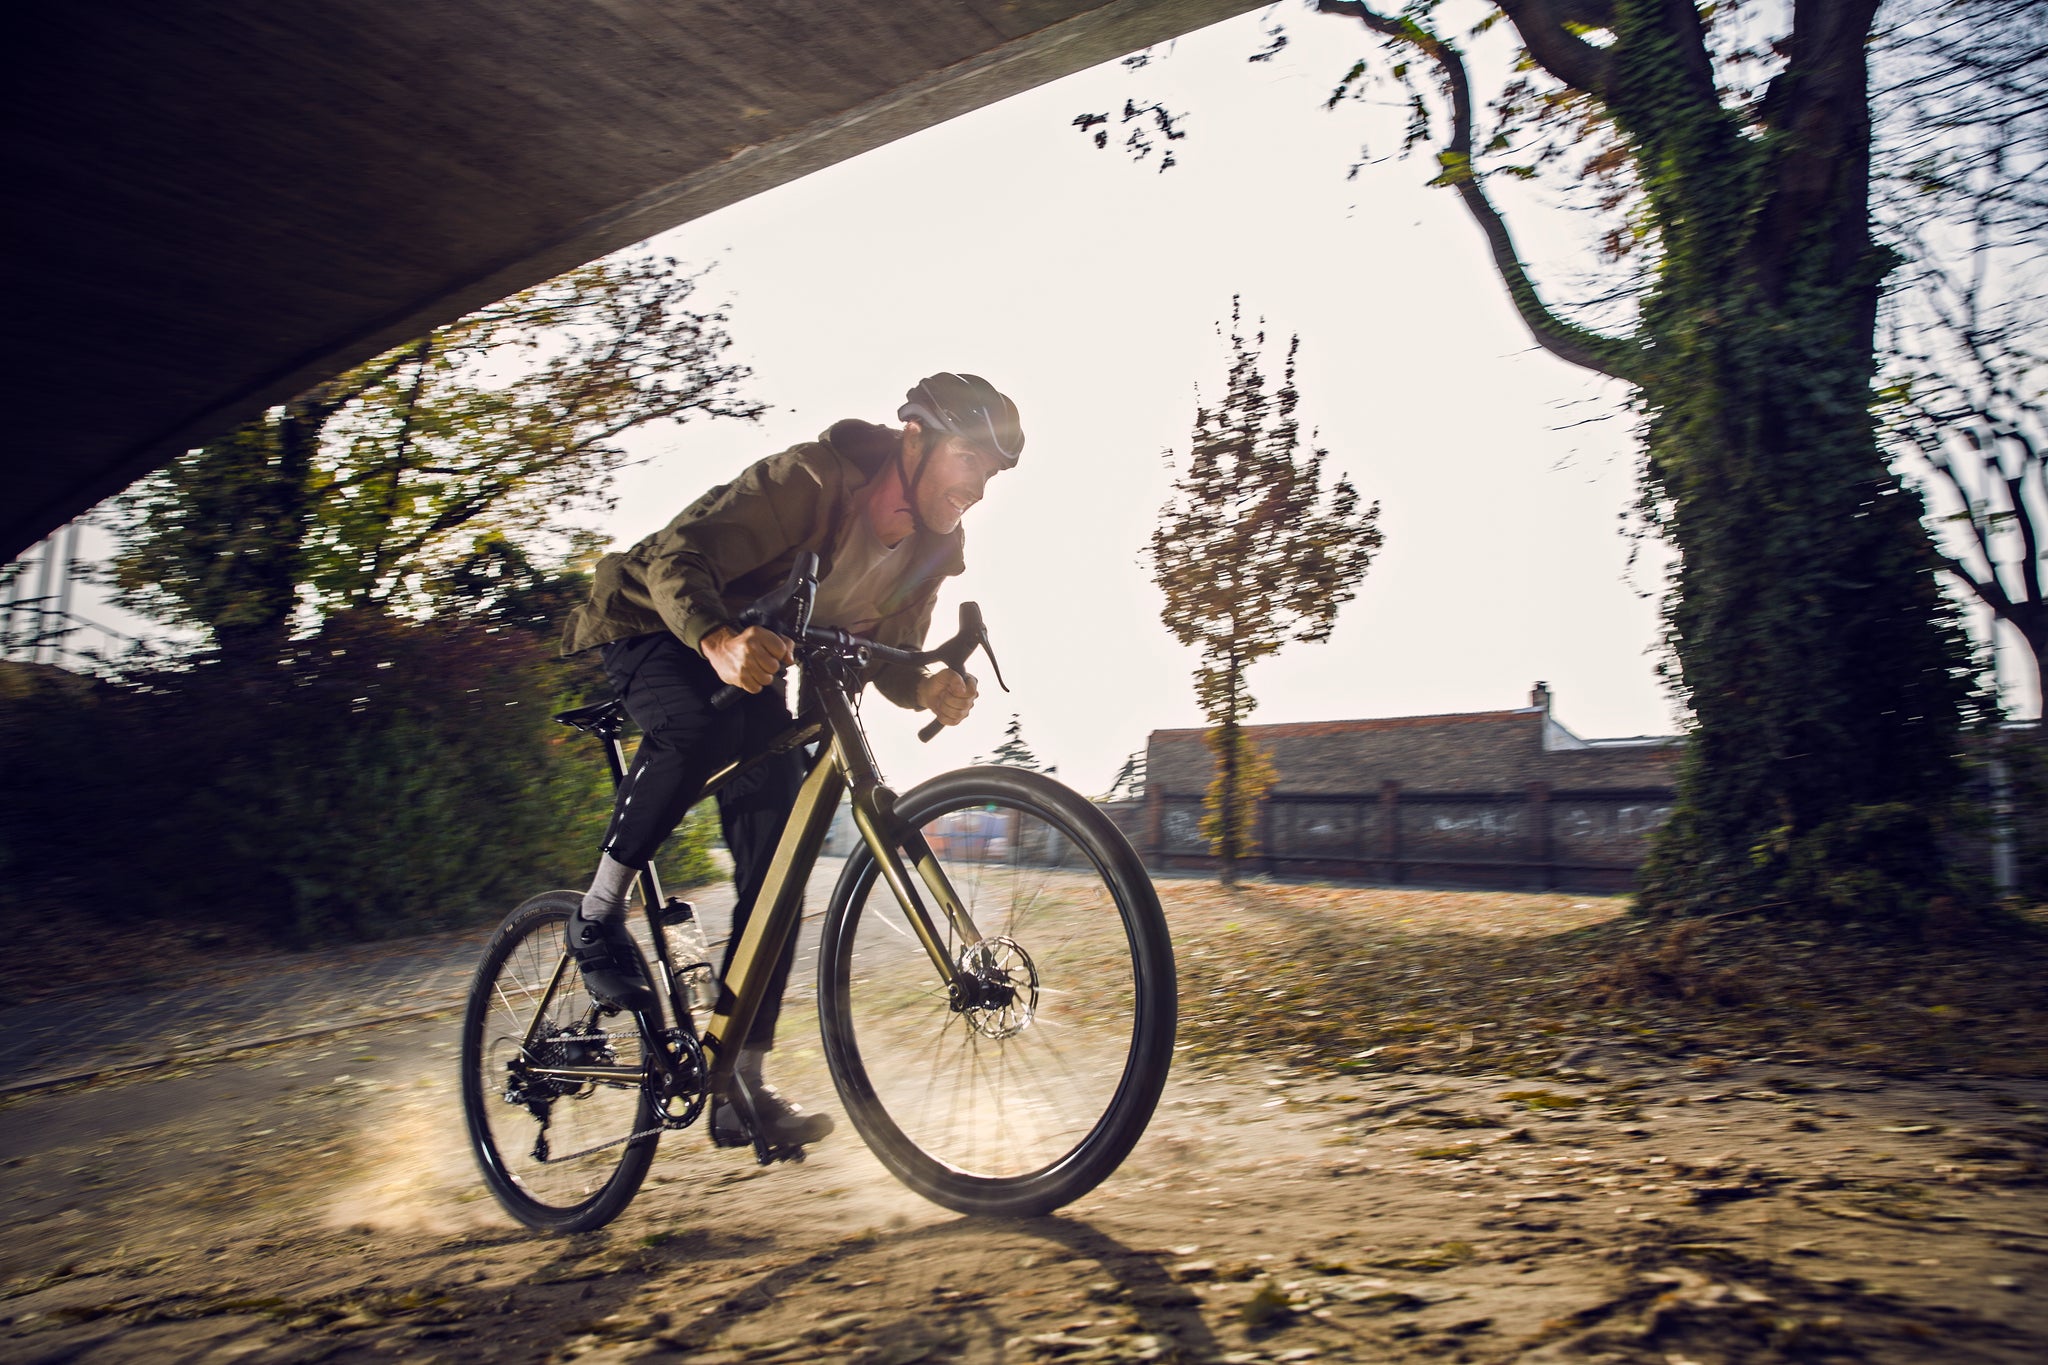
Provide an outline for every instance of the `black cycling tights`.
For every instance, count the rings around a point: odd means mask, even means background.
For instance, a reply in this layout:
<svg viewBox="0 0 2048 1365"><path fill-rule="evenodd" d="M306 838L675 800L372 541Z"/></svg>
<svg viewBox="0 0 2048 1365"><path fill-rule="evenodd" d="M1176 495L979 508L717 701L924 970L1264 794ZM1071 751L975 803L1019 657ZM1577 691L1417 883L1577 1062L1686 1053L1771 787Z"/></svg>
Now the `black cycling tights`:
<svg viewBox="0 0 2048 1365"><path fill-rule="evenodd" d="M619 862L635 866L648 859L678 824L709 776L743 754L757 752L791 720L780 686L745 696L724 712L710 708L710 697L723 685L707 660L665 631L604 645L602 656L607 676L642 735L635 761L619 791L603 851ZM761 762L717 794L724 837L733 859L737 902L720 976L725 976L803 778L802 757L794 752ZM759 1048L771 1044L798 937L791 935L746 1043Z"/></svg>

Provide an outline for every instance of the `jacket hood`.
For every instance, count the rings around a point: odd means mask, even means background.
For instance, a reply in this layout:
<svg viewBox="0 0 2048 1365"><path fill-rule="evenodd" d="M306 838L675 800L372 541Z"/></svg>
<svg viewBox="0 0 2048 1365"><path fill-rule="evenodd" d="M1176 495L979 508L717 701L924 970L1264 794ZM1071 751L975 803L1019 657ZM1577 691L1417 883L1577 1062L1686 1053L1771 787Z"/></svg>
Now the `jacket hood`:
<svg viewBox="0 0 2048 1365"><path fill-rule="evenodd" d="M860 472L863 482L849 486L849 493L871 482L883 472L900 449L902 431L854 419L842 419L821 434L821 442ZM965 572L964 528L958 527L942 536L923 529L917 533L919 576L951 576Z"/></svg>
<svg viewBox="0 0 2048 1365"><path fill-rule="evenodd" d="M820 439L857 467L868 481L874 479L886 466L900 448L901 431L856 419L842 419L821 434Z"/></svg>

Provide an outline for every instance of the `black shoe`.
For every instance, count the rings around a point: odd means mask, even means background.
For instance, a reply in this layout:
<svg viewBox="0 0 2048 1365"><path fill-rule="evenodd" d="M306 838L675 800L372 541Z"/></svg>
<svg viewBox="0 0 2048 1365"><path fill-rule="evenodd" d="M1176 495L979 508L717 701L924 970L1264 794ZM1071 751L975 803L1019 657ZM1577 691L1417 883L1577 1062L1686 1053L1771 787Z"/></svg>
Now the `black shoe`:
<svg viewBox="0 0 2048 1365"><path fill-rule="evenodd" d="M602 1004L628 1010L653 1010L656 998L646 976L643 963L622 918L595 921L573 914L567 927L567 942L592 997Z"/></svg>
<svg viewBox="0 0 2048 1365"><path fill-rule="evenodd" d="M766 1084L756 1081L750 1087L755 1109L763 1130L761 1135L771 1147L785 1148L806 1146L817 1143L832 1132L836 1125L830 1115L806 1113ZM710 1132L714 1144L723 1147L750 1146L752 1138L745 1129L734 1106L722 1098L714 1108Z"/></svg>

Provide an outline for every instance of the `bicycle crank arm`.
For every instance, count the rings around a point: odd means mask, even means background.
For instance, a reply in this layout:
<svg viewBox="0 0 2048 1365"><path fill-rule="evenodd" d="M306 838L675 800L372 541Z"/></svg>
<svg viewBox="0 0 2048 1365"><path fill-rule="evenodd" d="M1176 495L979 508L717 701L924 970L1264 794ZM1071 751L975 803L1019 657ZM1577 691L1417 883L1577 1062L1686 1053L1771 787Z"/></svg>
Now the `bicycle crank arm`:
<svg viewBox="0 0 2048 1365"><path fill-rule="evenodd" d="M725 1099L733 1106L747 1135L748 1142L758 1165L766 1166L778 1161L801 1163L805 1158L805 1149L800 1145L783 1146L771 1143L763 1136L764 1125L761 1121L752 1090L743 1077L735 1071L730 1077ZM714 1133L714 1142L719 1141Z"/></svg>

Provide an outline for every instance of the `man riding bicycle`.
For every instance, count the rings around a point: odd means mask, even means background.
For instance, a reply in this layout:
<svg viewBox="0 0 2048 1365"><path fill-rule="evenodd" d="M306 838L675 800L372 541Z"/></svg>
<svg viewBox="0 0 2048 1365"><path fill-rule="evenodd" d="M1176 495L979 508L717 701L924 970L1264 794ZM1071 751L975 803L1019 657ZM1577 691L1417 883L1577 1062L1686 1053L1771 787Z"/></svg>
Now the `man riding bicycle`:
<svg viewBox="0 0 2048 1365"><path fill-rule="evenodd" d="M962 515L982 498L989 477L1016 464L1024 440L1014 403L977 375L931 375L910 390L899 412L900 432L849 418L808 442L762 460L700 497L662 530L596 566L590 600L571 613L562 643L565 655L601 647L605 673L643 736L632 768L619 790L595 877L569 930L569 944L593 998L622 1008L651 1007L654 994L626 927L626 900L638 869L673 831L712 774L777 735L790 721L780 672L792 657L790 641L761 626L738 624L743 609L784 582L800 554L818 553L821 567L812 621L903 648L921 648L941 580L964 571ZM792 752L755 768L717 794L722 828L733 859L737 901L721 974L728 969L802 778L802 756ZM760 1079L794 955L792 935L736 1063L774 1145L815 1143L833 1128L829 1116L803 1113ZM880 664L871 679L888 699L954 726L968 716L977 694L972 682L951 668L927 674L900 664ZM712 1115L712 1139L726 1146L749 1140L730 1106L720 1104ZM722 711L711 700L726 684L746 695Z"/></svg>

